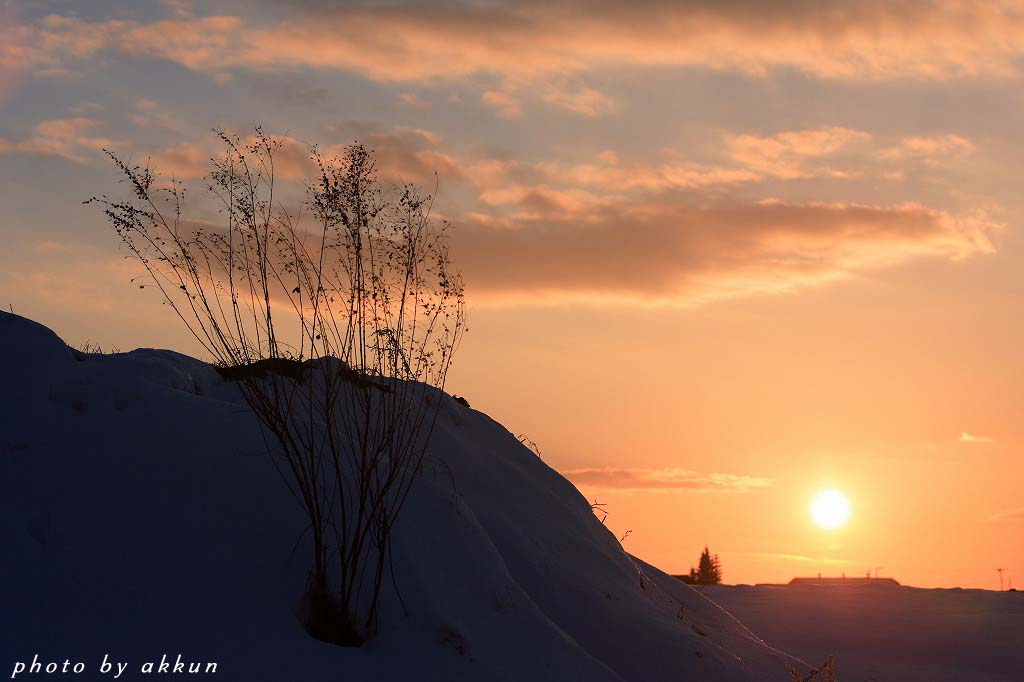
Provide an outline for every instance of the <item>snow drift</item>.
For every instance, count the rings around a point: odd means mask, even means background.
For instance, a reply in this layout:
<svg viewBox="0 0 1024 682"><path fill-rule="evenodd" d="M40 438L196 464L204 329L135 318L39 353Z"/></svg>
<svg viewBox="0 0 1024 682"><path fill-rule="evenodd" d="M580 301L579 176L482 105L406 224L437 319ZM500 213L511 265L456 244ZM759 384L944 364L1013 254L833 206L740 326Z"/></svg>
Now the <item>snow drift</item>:
<svg viewBox="0 0 1024 682"><path fill-rule="evenodd" d="M489 417L447 398L431 447L431 460L402 514L393 536L394 579L406 609L392 588L385 595L378 636L359 649L344 649L309 638L296 616L305 578L304 517L272 466L253 417L233 383L223 381L210 365L174 352L146 349L111 355L90 355L71 350L49 328L4 312L0 316L0 356L5 360L0 398L0 605L0 671L9 677L18 661L84 663L79 679L113 679L98 672L102 658L127 664L121 679L147 679L140 667L164 657L192 662L216 662L219 680L582 680L679 681L785 680L787 657L774 650L700 593L625 553L613 535L595 518L585 497ZM23 673L18 680L53 676Z"/></svg>

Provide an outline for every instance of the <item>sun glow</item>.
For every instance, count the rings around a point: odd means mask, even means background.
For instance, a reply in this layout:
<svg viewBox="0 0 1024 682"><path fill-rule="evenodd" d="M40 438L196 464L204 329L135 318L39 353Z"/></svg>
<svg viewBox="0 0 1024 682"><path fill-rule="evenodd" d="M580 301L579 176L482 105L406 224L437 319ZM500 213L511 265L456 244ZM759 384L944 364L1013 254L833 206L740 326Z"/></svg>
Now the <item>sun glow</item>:
<svg viewBox="0 0 1024 682"><path fill-rule="evenodd" d="M849 501L843 493L837 490L831 489L821 491L814 497L810 508L813 519L821 527L827 529L836 529L846 524L851 516L851 506Z"/></svg>

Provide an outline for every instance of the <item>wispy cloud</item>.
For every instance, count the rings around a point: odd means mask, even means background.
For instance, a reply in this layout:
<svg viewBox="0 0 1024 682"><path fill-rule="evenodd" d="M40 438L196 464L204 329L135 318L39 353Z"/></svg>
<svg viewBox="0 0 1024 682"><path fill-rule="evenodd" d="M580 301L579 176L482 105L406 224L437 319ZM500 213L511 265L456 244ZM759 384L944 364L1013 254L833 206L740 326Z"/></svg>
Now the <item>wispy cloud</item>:
<svg viewBox="0 0 1024 682"><path fill-rule="evenodd" d="M868 143L873 137L866 132L840 127L827 127L818 129L787 131L768 136L748 134L729 136L728 147L733 160L750 169L763 174L785 179L793 179L809 177L816 175L834 175L840 172L823 163L825 159L858 144Z"/></svg>
<svg viewBox="0 0 1024 682"><path fill-rule="evenodd" d="M904 178L907 164L915 160L934 165L955 161L974 150L974 144L967 138L952 134L926 138L880 138L865 131L834 127L788 130L767 135L733 132L722 133L711 159L697 162L676 149L666 147L656 159L625 159L612 148L599 152L592 159L574 162L528 162L509 159L477 160L471 174L483 190L538 187L558 188L569 185L614 194L643 191L656 192L673 189L722 189L769 180L788 181L812 178L833 178L846 179L869 175L883 179ZM515 115L522 114L517 101Z"/></svg>
<svg viewBox="0 0 1024 682"><path fill-rule="evenodd" d="M414 93L406 92L399 94L399 99L402 104L407 107L419 111L425 111L431 109L431 103L427 100Z"/></svg>
<svg viewBox="0 0 1024 682"><path fill-rule="evenodd" d="M492 109L500 116L504 118L518 118L523 114L522 104L518 97L507 91L495 90L490 91L485 91L481 96L481 102L486 106Z"/></svg>
<svg viewBox="0 0 1024 682"><path fill-rule="evenodd" d="M971 140L957 134L945 134L936 136L910 136L902 138L896 146L880 151L881 158L891 160L918 160L930 165L937 165L941 163L958 160L972 153L975 149L975 145Z"/></svg>
<svg viewBox="0 0 1024 682"><path fill-rule="evenodd" d="M617 104L613 98L593 88L584 86L575 88L552 85L547 87L542 97L543 101L561 108L583 115L593 117L603 115L615 109Z"/></svg>
<svg viewBox="0 0 1024 682"><path fill-rule="evenodd" d="M856 563L860 564L864 562L854 562L853 560L831 557L817 557L799 554L787 553L759 552L735 552L741 555L797 562L810 564L827 565L851 565Z"/></svg>
<svg viewBox="0 0 1024 682"><path fill-rule="evenodd" d="M649 468L630 468L603 467L599 468L581 468L562 471L562 474L578 485L589 487L627 491L668 492L719 492L742 493L772 485L772 479L759 477L718 473L702 474L691 470L676 468L653 469Z"/></svg>
<svg viewBox="0 0 1024 682"><path fill-rule="evenodd" d="M961 432L959 439L959 442L973 444L985 444L993 442L993 438L985 436L974 435L967 432Z"/></svg>
<svg viewBox="0 0 1024 682"><path fill-rule="evenodd" d="M990 521L1024 521L1024 507L1009 509L1000 512L990 517Z"/></svg>

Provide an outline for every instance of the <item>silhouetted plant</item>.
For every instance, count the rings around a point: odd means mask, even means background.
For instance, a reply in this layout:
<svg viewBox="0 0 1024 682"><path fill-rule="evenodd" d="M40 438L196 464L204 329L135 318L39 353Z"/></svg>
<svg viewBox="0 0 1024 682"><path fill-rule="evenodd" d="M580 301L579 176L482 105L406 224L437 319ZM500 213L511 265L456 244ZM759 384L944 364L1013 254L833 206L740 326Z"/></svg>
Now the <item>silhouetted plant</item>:
<svg viewBox="0 0 1024 682"><path fill-rule="evenodd" d="M812 670L804 677L795 667L788 663L786 665L791 678L791 682L836 682L833 657L829 656L824 664L820 667Z"/></svg>
<svg viewBox="0 0 1024 682"><path fill-rule="evenodd" d="M205 187L220 211L217 225L183 219L185 189L179 180L162 181L153 169L131 165L107 151L133 192L129 200L94 197L123 243L149 274L140 287L154 286L228 379L236 382L256 417L279 472L307 515L313 548L304 619L308 631L319 639L345 645L359 644L375 632L393 525L422 466L437 419L447 372L465 326L462 280L451 268L446 239L448 223L436 224L430 217L431 199L407 184L387 192L378 180L371 152L359 144L346 147L339 158L328 158L314 146L308 151L315 179L307 183L305 200L286 208L275 185L274 156L282 144L257 127L248 139L216 130L224 152L212 160ZM315 224L309 231L301 227L303 215Z"/></svg>
<svg viewBox="0 0 1024 682"><path fill-rule="evenodd" d="M542 458L542 454L540 449L536 442L527 437L525 433L522 433L516 436L516 437L519 442L532 451L538 458Z"/></svg>
<svg viewBox="0 0 1024 682"><path fill-rule="evenodd" d="M100 343L87 340L79 344L69 344L69 346L76 354L76 358L83 359L81 356L90 355L97 355L108 354L107 350L106 352ZM121 352L118 347L112 346L109 354L117 354Z"/></svg>

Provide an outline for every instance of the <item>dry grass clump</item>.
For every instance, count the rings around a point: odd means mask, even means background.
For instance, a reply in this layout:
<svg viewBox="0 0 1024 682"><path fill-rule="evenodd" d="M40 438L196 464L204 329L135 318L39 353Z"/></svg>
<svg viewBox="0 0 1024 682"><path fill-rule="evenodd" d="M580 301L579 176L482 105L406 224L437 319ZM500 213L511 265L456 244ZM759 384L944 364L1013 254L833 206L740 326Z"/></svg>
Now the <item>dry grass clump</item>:
<svg viewBox="0 0 1024 682"><path fill-rule="evenodd" d="M391 573L390 540L393 526L422 467L439 414L447 373L465 326L462 280L449 261L446 224L431 219L432 198L410 185L391 187L379 181L371 151L356 143L345 148L339 157L327 157L315 147L308 149L312 178L305 183L304 200L287 200L297 189L275 183L275 159L283 143L257 126L247 138L219 131L223 152L213 158L195 218L184 217L186 190L180 181L162 179L152 168L135 166L108 152L131 192L127 199L95 198L128 252L144 270L138 286L155 290L211 358L222 376L235 383L251 409L285 484L306 513L311 552L304 623L314 638L343 645L359 645L374 635L382 589Z"/></svg>
<svg viewBox="0 0 1024 682"><path fill-rule="evenodd" d="M791 678L791 682L837 682L834 671L834 660L832 656L829 656L823 665L816 669L811 670L806 676L802 676L800 672L793 666L787 663L787 668Z"/></svg>

